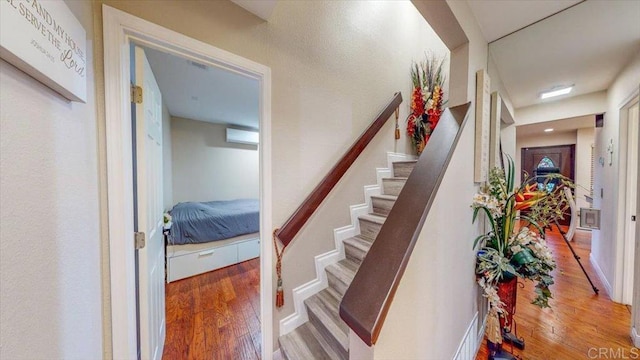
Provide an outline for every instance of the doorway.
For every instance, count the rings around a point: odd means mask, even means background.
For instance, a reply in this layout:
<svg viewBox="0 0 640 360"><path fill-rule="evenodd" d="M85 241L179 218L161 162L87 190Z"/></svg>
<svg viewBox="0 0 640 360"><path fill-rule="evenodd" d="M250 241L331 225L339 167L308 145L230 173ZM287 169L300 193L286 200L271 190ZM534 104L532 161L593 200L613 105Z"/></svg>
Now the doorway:
<svg viewBox="0 0 640 360"><path fill-rule="evenodd" d="M267 236L260 244L260 294L261 340L262 345L261 358L267 358L272 352L272 300L270 295L272 287L272 252L268 235L272 230L271 212L271 140L270 136L271 88L270 68L188 37L110 7L103 4L104 55L105 77L105 104L107 160L108 213L112 341L114 358L137 358L139 351L136 336L138 321L136 315L136 305L134 231L134 166L132 144L134 138L131 109L130 68L132 57L129 50L132 43L172 54L197 63L220 68L256 80L259 86L259 157L260 177L259 182L260 208L259 233Z"/></svg>
<svg viewBox="0 0 640 360"><path fill-rule="evenodd" d="M521 181L526 180L527 176L531 176L539 168L558 168L560 173L575 182L575 145L565 145L538 147L523 148L521 155L522 166ZM559 220L560 224L569 226L571 219L570 211L566 211L563 219Z"/></svg>
<svg viewBox="0 0 640 360"><path fill-rule="evenodd" d="M624 210L621 217L622 227L624 228L623 237L623 271L622 302L630 305L633 301L634 277L634 262L636 250L635 248L637 213L638 173L638 156L639 146L638 131L640 119L639 118L639 101L637 97L621 109L621 118L620 127L621 135L626 133L626 149L620 149L626 153L626 160L619 165L621 166L620 173L621 177L620 181L624 183Z"/></svg>

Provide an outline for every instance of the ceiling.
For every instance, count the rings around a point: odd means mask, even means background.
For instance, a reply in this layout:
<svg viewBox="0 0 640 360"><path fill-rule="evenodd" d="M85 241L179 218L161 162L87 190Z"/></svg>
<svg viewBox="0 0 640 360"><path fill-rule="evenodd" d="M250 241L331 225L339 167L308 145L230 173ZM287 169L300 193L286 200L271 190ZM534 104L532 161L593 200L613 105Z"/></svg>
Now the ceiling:
<svg viewBox="0 0 640 360"><path fill-rule="evenodd" d="M145 48L145 52L161 91L163 100L172 116L214 123L228 124L243 127L257 129L259 122L259 84L257 80L218 67L195 63L189 60L152 49Z"/></svg>
<svg viewBox="0 0 640 360"><path fill-rule="evenodd" d="M542 122L520 126L516 128L517 137L539 136L545 134L555 134L568 131L574 131L581 128L595 128L595 115L590 115L588 116L584 116L552 121ZM554 129L553 132L545 133L544 130L550 128Z"/></svg>
<svg viewBox="0 0 640 360"><path fill-rule="evenodd" d="M476 1L468 0L469 4L488 42L498 39L489 45L490 53L506 90L515 108L543 103L539 98L540 92L564 85L576 85L571 93L561 98L565 98L607 89L621 70L640 49L640 1L531 1L527 0L515 1ZM523 27L520 31L509 34ZM554 101L558 98L544 101Z"/></svg>
<svg viewBox="0 0 640 360"><path fill-rule="evenodd" d="M278 0L230 0L246 10L263 19L264 20L268 20L271 15L272 14Z"/></svg>

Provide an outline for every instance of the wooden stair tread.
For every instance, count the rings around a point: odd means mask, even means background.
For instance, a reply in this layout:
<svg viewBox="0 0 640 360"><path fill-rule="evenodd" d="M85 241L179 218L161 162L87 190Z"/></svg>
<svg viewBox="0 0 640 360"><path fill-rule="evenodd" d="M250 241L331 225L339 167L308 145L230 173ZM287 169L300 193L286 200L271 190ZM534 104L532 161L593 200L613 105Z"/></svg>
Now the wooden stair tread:
<svg viewBox="0 0 640 360"><path fill-rule="evenodd" d="M350 284L356 273L359 266L358 264L348 259L344 259L334 264L332 264L326 267L326 271L330 273L345 284Z"/></svg>
<svg viewBox="0 0 640 360"><path fill-rule="evenodd" d="M349 329L346 323L342 321L339 315L339 299L335 297L332 293L326 289L308 298L304 302L311 316L315 316L326 330L326 333L330 334L340 345L345 353L348 352L349 342L348 333Z"/></svg>
<svg viewBox="0 0 640 360"><path fill-rule="evenodd" d="M310 322L306 322L291 332L279 338L281 351L285 359L290 360L314 359L323 360L343 360L338 354L334 352L322 337L316 328Z"/></svg>
<svg viewBox="0 0 640 360"><path fill-rule="evenodd" d="M371 198L380 199L384 200L393 201L397 200L398 196L392 195L388 195L383 194L379 195L372 195Z"/></svg>
<svg viewBox="0 0 640 360"><path fill-rule="evenodd" d="M356 237L351 237L344 240L343 241L344 244L347 244L365 252L365 253L368 252L372 244L372 242L362 238L358 236L354 236Z"/></svg>
<svg viewBox="0 0 640 360"><path fill-rule="evenodd" d="M367 221L378 224L382 225L385 221L386 217L375 214L367 214L363 215L359 215L361 216L357 217L361 220Z"/></svg>

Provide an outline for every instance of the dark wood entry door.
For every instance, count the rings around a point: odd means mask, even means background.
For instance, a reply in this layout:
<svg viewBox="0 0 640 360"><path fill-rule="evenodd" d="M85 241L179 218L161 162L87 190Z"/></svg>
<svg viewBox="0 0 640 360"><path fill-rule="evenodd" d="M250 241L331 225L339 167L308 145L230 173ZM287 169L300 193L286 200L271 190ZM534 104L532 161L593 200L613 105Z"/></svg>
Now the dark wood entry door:
<svg viewBox="0 0 640 360"><path fill-rule="evenodd" d="M560 146L537 147L523 148L521 152L521 162L522 166L521 181L526 180L525 172L532 176L534 170L540 166L550 166L559 168L561 174L575 181L574 175L575 167L575 145L558 145ZM570 221L570 216L567 212L564 219L560 223L564 225L568 225Z"/></svg>

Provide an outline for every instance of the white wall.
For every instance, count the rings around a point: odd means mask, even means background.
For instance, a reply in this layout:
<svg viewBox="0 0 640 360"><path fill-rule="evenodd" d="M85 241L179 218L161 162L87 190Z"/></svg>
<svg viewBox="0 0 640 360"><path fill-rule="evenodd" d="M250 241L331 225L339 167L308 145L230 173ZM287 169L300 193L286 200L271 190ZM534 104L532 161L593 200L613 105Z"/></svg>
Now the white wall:
<svg viewBox="0 0 640 360"><path fill-rule="evenodd" d="M481 224L472 225L471 199L479 187L473 182L473 164L475 117L473 108L429 214L426 220L388 313L375 348L375 359L452 359L466 332L477 313L477 287L474 280L475 253L472 247L473 240L480 232ZM455 62L459 67L451 69L467 77L452 95L463 102L475 100L475 72L486 67L487 45L466 2L447 1L469 39L469 43L455 52L466 58ZM471 329L474 340L478 329Z"/></svg>
<svg viewBox="0 0 640 360"><path fill-rule="evenodd" d="M98 135L93 58L93 22L90 2L66 1L87 32L87 103L70 102L6 62L0 60L0 225L0 359L98 359L103 357L103 345L99 199L98 176Z"/></svg>
<svg viewBox="0 0 640 360"><path fill-rule="evenodd" d="M235 144L226 142L226 125L215 124L176 117L171 117L171 126L173 197L174 204L189 201L203 201L228 200L259 197L259 155L256 145Z"/></svg>
<svg viewBox="0 0 640 360"><path fill-rule="evenodd" d="M163 100L162 109L162 118L163 122L162 126L163 134L163 206L165 211L170 210L174 204L173 199L173 187L172 164L172 152L171 129L171 116L165 103Z"/></svg>
<svg viewBox="0 0 640 360"><path fill-rule="evenodd" d="M557 100L515 109L515 121L518 126L523 125L582 116L603 113L607 110L607 91L599 91L562 100Z"/></svg>
<svg viewBox="0 0 640 360"><path fill-rule="evenodd" d="M607 92L607 109L604 120L604 126L596 130L596 139L595 144L596 158L601 157L608 159L606 149L610 139L614 142L613 164L609 165L606 159L604 166L596 165L594 176L594 208L601 209L601 229L592 231L592 245L591 254L592 260L600 270L600 274L604 277L603 281L612 291L611 295L614 301L621 301L622 269L622 246L616 245L622 238L622 231L619 226L622 222L616 221L619 217L624 216L624 193L620 192L619 178L621 149L620 136L620 109L629 98L631 94L638 91L640 80L640 51L632 61L618 76ZM601 188L603 192L603 197L600 197Z"/></svg>
<svg viewBox="0 0 640 360"><path fill-rule="evenodd" d="M576 204L578 208L589 208L590 204L586 200L585 196L591 196L591 181L592 165L591 156L592 148L595 144L595 128L582 128L576 130L576 149L575 168L576 198ZM593 160L597 163L597 158Z"/></svg>

